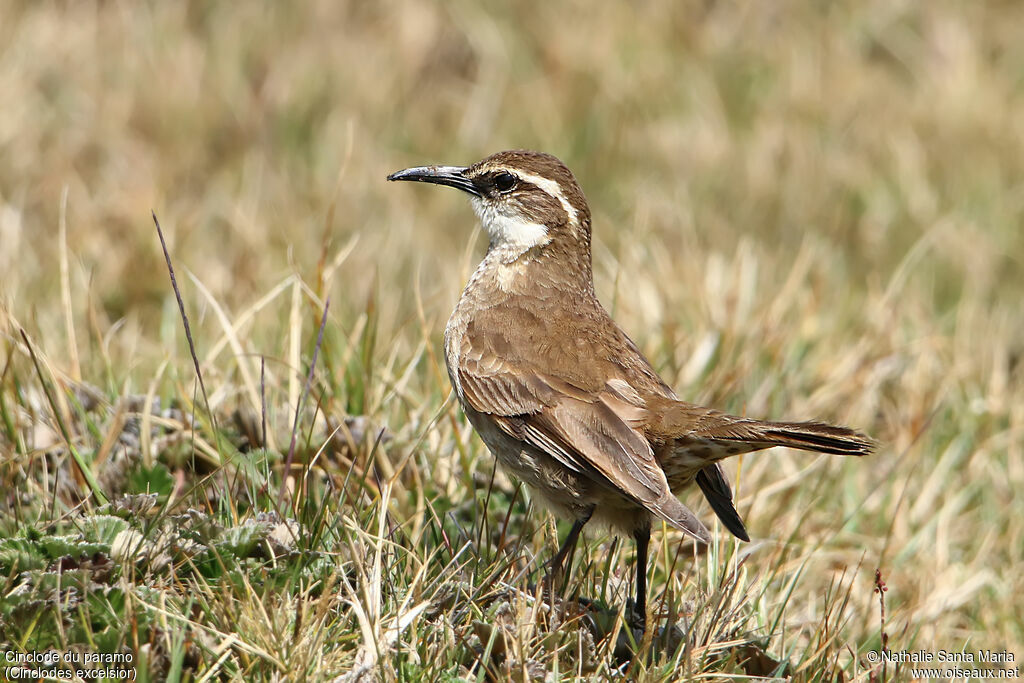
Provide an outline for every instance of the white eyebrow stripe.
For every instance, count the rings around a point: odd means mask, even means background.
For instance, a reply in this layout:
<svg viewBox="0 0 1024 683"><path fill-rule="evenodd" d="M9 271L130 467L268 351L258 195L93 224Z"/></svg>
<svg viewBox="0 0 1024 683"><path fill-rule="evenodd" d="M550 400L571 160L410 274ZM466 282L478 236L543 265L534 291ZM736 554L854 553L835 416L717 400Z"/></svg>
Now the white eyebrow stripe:
<svg viewBox="0 0 1024 683"><path fill-rule="evenodd" d="M571 223L578 225L576 210L567 199L563 193L560 185L556 182L550 179L538 175L527 173L517 169L511 171L521 179L537 186L546 192L558 199L569 218Z"/></svg>

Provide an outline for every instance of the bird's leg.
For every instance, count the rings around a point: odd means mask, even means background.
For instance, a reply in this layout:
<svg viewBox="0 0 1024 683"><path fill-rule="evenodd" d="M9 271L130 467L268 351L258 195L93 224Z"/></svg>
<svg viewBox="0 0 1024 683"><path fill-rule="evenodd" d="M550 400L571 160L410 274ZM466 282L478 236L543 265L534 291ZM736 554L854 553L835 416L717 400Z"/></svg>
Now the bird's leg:
<svg viewBox="0 0 1024 683"><path fill-rule="evenodd" d="M569 558L571 570L571 558L578 540L580 533L593 514L593 508L587 509L584 516L576 519L560 548L548 563L548 578L550 586L554 586L554 579L562 576L566 559Z"/></svg>
<svg viewBox="0 0 1024 683"><path fill-rule="evenodd" d="M635 530L633 534L636 544L637 553L636 568L636 590L634 607L639 617L639 625L642 631L646 625L647 589L647 569L648 549L650 537L650 527L643 527Z"/></svg>

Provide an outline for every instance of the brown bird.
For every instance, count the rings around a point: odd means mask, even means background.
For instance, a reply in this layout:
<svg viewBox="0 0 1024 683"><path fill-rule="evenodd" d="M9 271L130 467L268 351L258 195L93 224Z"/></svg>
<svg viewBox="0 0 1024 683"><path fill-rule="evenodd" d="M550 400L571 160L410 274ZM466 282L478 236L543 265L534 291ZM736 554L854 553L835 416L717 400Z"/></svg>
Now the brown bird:
<svg viewBox="0 0 1024 683"><path fill-rule="evenodd" d="M711 538L705 525L675 496L695 481L727 529L745 541L750 539L733 504L730 485L718 461L730 456L776 446L843 455L865 455L873 449L871 439L853 430L816 422L772 422L736 417L680 400L596 298L591 265L591 215L584 195L571 171L554 156L530 151L508 151L492 155L468 167L432 166L410 168L390 175L387 179L425 182L458 188L466 192L489 237L488 251L468 283L445 329L445 352L450 381L470 422L499 462L532 489L537 502L575 523L550 565L558 574L585 524L593 519L635 539L637 548L636 605L642 626L646 615L646 563L652 520L662 520L706 544Z"/></svg>

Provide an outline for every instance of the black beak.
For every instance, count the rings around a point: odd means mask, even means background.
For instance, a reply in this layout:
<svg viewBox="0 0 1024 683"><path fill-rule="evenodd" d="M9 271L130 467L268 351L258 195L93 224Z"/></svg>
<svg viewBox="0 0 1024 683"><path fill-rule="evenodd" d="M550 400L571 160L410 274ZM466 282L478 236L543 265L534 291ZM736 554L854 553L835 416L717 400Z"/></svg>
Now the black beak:
<svg viewBox="0 0 1024 683"><path fill-rule="evenodd" d="M424 182L448 186L457 188L475 196L481 196L480 192L464 174L468 167L446 166L427 166L410 168L393 173L386 178L390 181L411 181Z"/></svg>

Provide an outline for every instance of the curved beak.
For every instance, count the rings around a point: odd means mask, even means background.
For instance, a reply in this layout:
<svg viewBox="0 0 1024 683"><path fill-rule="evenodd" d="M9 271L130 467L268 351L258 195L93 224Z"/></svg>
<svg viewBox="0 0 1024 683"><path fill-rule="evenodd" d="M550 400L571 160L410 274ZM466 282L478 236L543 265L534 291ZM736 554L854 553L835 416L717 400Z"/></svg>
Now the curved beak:
<svg viewBox="0 0 1024 683"><path fill-rule="evenodd" d="M436 166L415 167L406 169L393 173L386 178L390 181L409 181L424 182L454 187L476 196L481 196L479 191L470 180L464 174L468 167L446 166Z"/></svg>

